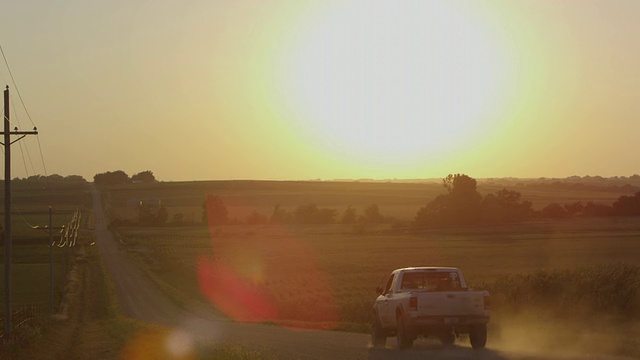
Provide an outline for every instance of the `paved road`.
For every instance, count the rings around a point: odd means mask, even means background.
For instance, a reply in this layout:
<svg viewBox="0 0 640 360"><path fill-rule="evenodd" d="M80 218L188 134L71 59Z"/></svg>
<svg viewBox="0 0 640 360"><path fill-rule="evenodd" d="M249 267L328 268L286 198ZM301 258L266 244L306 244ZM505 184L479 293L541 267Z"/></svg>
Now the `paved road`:
<svg viewBox="0 0 640 360"><path fill-rule="evenodd" d="M270 352L274 352L282 359L317 359L346 360L363 359L376 360L399 359L425 359L528 360L550 360L554 359L571 360L585 359L585 356L568 356L536 355L506 352L488 348L482 351L476 351L464 346L456 346L449 348L419 340L413 348L402 352L392 347L393 339L388 339L388 349L371 349L369 345L369 335L362 334L328 331L295 331L273 325L241 324L232 322L211 312L200 310L186 311L181 309L168 299L142 271L132 262L127 254L120 249L119 242L108 229L103 211L99 192L94 189L93 195L96 243L115 284L117 297L123 314L147 322L160 324L175 329L177 334L185 334L188 338L203 341L221 343L243 343L256 345ZM592 360L608 360L621 358L588 356Z"/></svg>

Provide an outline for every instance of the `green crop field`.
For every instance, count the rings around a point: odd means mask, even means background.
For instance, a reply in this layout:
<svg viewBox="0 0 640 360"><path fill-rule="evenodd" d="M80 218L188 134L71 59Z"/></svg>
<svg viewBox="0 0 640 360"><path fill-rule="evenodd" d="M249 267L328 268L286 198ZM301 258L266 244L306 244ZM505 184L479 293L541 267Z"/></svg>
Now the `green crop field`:
<svg viewBox="0 0 640 360"><path fill-rule="evenodd" d="M232 318L249 321L254 311L257 319L267 319L286 326L307 326L365 331L368 327L370 309L376 295L374 289L392 269L408 266L454 266L462 269L470 285L492 291L495 319L516 319L513 315L529 313L542 326L559 326L558 321L570 320L575 326L564 330L568 334L580 330L606 328L625 320L636 335L640 310L640 253L640 219L632 217L572 218L557 220L538 219L515 224L458 228L418 229L387 224L323 225L277 224L254 225L242 224L209 227L199 223L204 199L208 193L222 197L231 216L240 217L256 209L269 216L276 204L290 211L301 205L310 204L338 209L339 214L350 205L359 210L376 203L383 215L411 221L416 210L444 191L439 183L430 184L230 181L218 182L135 184L109 188L104 194L110 217L136 219L138 201L158 198L170 213L191 211L195 224L191 226L146 227L118 226L117 231L126 248L159 285L179 303L187 307L195 301L221 308ZM539 209L547 204L592 201L609 205L622 194L617 192L512 187ZM638 350L638 345L627 335L621 346L616 338L611 352L628 354ZM479 188L480 193L495 192L502 186ZM582 324L586 316L593 324L586 327Z"/></svg>
<svg viewBox="0 0 640 360"><path fill-rule="evenodd" d="M304 226L243 225L216 227L212 235L206 227L176 228L121 228L120 233L131 252L139 256L153 273L172 287L192 297L201 298L201 288L198 283L198 267L202 260L224 257L246 282L257 277L288 320L313 319L317 298L330 299L339 309L339 321L361 323L368 321L368 311L375 295L373 290L387 273L398 267L428 265L461 267L469 283L482 286L508 274L529 273L544 270L548 271L577 268L585 266L640 262L640 221L633 219L614 220L606 219L596 221L578 219L565 221L544 221L508 226L423 231L407 234L382 226L369 229L367 233L353 232L351 227L344 225ZM313 284L314 276L327 280L327 285L319 288L307 287L306 283Z"/></svg>
<svg viewBox="0 0 640 360"><path fill-rule="evenodd" d="M32 185L23 183L13 187L12 192L12 309L18 309L22 306L36 305L48 309L50 288L50 262L49 231L43 228L49 224L49 205L53 209L52 222L54 228L63 226L69 222L76 210L82 211L86 221L91 213L86 210L91 209L91 200L87 185L82 183L72 184L52 184L46 188L40 184ZM54 304L59 304L63 288L66 282L64 278L68 248L53 246L54 293ZM4 239L0 243L0 276L4 280ZM54 242L60 240L60 231L56 229L53 233ZM4 284L0 289L0 304L4 304ZM4 208L1 208L0 213L4 219Z"/></svg>
<svg viewBox="0 0 640 360"><path fill-rule="evenodd" d="M634 263L640 260L640 221L635 218L574 218L562 220L539 220L518 224L451 229L418 230L387 225L290 225L227 225L210 229L205 226L150 228L125 226L117 228L128 248L167 287L202 301L207 296L198 277L212 260L222 258L242 278L261 291L265 291L277 306L279 316L291 320L313 319L317 299L329 299L341 323L365 323L374 294L373 290L387 273L398 267L426 265L458 266L463 270L469 283L483 286L507 274L572 269L582 266L627 262ZM231 215L241 216L256 209L268 215L276 204L292 210L301 205L310 204L342 210L350 206L357 208L377 203L382 214L410 220L417 209L444 191L440 183L292 182L257 181L213 181L209 182L136 184L111 187L104 193L111 217L136 218L138 201L148 199L160 200L170 213L189 209L196 226L201 218L203 201L208 193L221 196ZM555 202L590 201L609 204L620 196L619 192L576 190L562 190L551 188L511 186L539 207ZM493 184L479 188L480 193L494 192L504 187ZM300 288L306 282L317 286ZM305 307L305 300L314 303Z"/></svg>

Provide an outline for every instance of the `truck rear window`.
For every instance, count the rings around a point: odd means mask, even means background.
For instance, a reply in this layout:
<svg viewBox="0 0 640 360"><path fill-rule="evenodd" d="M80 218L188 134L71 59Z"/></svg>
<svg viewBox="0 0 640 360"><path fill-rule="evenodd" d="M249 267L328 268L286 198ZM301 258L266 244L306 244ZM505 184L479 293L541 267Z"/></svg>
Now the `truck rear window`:
<svg viewBox="0 0 640 360"><path fill-rule="evenodd" d="M449 272L445 271L425 271L423 272L405 272L402 276L401 289L406 290L444 291L457 291L464 290L461 286L458 273L454 271Z"/></svg>

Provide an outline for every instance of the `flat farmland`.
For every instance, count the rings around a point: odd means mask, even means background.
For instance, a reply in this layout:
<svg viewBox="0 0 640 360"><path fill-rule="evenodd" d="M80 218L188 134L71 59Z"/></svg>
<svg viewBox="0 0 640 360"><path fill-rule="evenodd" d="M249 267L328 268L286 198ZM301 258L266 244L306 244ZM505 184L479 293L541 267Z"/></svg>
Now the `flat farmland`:
<svg viewBox="0 0 640 360"><path fill-rule="evenodd" d="M168 182L149 184L131 184L109 187L106 193L106 199L112 217L131 220L136 218L139 201L152 199L159 200L167 208L170 220L174 214L181 213L186 221L199 222L202 214L202 205L208 194L220 196L227 207L230 218L235 218L241 221L254 211L270 217L275 206L290 212L302 205L316 204L320 207L337 209L339 219L350 205L361 214L364 208L373 204L377 204L382 215L392 217L405 221L412 220L419 208L446 191L439 180L417 183L375 182L267 181L237 181ZM577 201L610 204L625 193L587 190L571 190L518 185L512 183L483 185L480 180L477 190L483 195L495 192L504 188L521 192L523 200L532 201L534 209L539 210L551 203L563 204Z"/></svg>
<svg viewBox="0 0 640 360"><path fill-rule="evenodd" d="M364 332L368 331L370 309L376 295L374 290L393 269L408 266L434 265L460 267L472 287L490 290L493 298L492 343L518 350L562 349L625 355L637 354L640 348L637 340L640 330L640 240L640 218L591 218L577 217L558 220L538 219L516 224L456 228L422 229L386 224L330 224L324 225L278 224L252 225L241 223L211 227L199 222L205 197L209 193L222 197L231 216L240 219L254 210L269 216L276 204L290 212L300 205L313 204L338 210L338 220L349 205L359 210L376 203L382 214L410 222L418 208L445 191L438 182L429 184L229 181L225 182L134 184L110 188L102 193L111 216L126 213L135 221L137 203L144 199L160 199L170 214L182 212L189 221L188 210L192 213L193 225L157 227L118 226L116 230L124 248L168 295L184 307L208 305L239 321L267 321L285 326L341 329ZM518 191L538 209L550 203L587 202L610 204L623 194L615 192L498 186L479 187L480 194L484 194L506 188Z"/></svg>
<svg viewBox="0 0 640 360"><path fill-rule="evenodd" d="M86 227L90 214L86 208L92 204L86 183L60 184L50 184L46 188L40 183L22 183L13 185L12 192L12 308L16 310L23 306L41 306L48 309L50 289L50 280L49 233L44 227L49 225L49 206L53 208L52 223L54 228L58 228L68 223L77 209L83 213L82 227ZM66 260L70 249L53 246L54 295L54 303L57 309L60 302L65 284L65 272L68 268ZM0 241L0 276L4 277L4 241ZM53 239L57 244L61 236L59 230L53 230ZM4 303L4 285L0 290L0 304ZM4 218L4 207L0 212Z"/></svg>
<svg viewBox="0 0 640 360"><path fill-rule="evenodd" d="M203 301L207 298L206 281L202 280L202 273L209 264L223 260L234 275L252 289L266 294L277 310L280 321L335 321L342 324L366 324L370 307L375 296L374 289L391 270L399 267L428 265L457 266L464 271L468 282L480 288L504 275L571 269L587 266L626 263L632 264L640 262L640 220L635 218L574 219L561 221L539 221L513 225L405 232L381 225L355 232L352 227L344 225L262 225L258 226L230 225L217 227L153 228L121 227L119 232L127 247L163 285L186 297ZM326 310L320 313L336 315L318 319L318 308Z"/></svg>

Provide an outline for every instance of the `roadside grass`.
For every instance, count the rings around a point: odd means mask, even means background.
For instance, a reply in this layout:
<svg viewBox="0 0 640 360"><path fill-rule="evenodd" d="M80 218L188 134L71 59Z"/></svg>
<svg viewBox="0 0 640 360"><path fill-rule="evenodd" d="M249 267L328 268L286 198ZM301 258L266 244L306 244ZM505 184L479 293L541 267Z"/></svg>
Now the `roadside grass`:
<svg viewBox="0 0 640 360"><path fill-rule="evenodd" d="M92 204L85 184L56 184L45 189L42 184L26 184L22 183L12 187L12 309L16 310L24 306L37 306L45 308L48 314L50 288L49 281L50 273L49 266L50 262L49 251L49 232L43 228L49 224L49 205L53 210L52 223L54 228L70 222L74 210L80 210L87 214L87 205ZM53 246L54 297L54 304L56 308L60 303L63 287L65 286L66 250ZM0 276L4 277L4 241L0 241ZM0 289L0 316L4 309L4 285ZM59 230L53 230L53 240L57 241L60 237ZM4 211L0 208L0 214L4 215ZM0 202L4 194L0 194Z"/></svg>
<svg viewBox="0 0 640 360"><path fill-rule="evenodd" d="M222 344L202 342L195 342L192 348L179 346L171 352L171 346L167 347L173 334L173 330L165 327L141 322L121 315L115 291L115 286L108 273L104 263L100 261L100 268L105 280L102 284L104 295L102 299L107 310L108 318L104 323L104 327L108 335L118 344L119 358L134 359L143 358L147 359L156 358L190 358L224 360L276 360L279 358L266 351L254 348L247 344ZM181 293L173 291L173 300L182 299L186 302L191 303ZM165 285L164 290L172 291ZM183 346L186 339L182 339Z"/></svg>
<svg viewBox="0 0 640 360"><path fill-rule="evenodd" d="M50 286L50 273L48 247L45 249L47 253L42 260L34 255L41 251L40 247L32 246L17 246L13 248L12 281L12 308L16 310L23 306L36 305L46 307L47 312L49 308ZM64 254L60 251L54 252L54 305L58 305L60 302L62 290L65 284L64 274L65 264ZM0 291L0 304L4 304L4 285ZM4 278L4 265L0 269L0 277ZM22 258L21 254L28 254ZM0 310L1 315L4 310Z"/></svg>
<svg viewBox="0 0 640 360"><path fill-rule="evenodd" d="M50 322L43 319L38 323L23 327L14 333L14 338L0 350L0 359L5 355L12 359L97 359L116 359L187 358L233 360L255 359L273 360L277 358L262 350L239 344L209 344L201 342L194 342L192 347L179 346L190 342L183 338L181 342L171 344L175 330L125 317L120 313L114 285L95 247L87 246L92 238L82 240L86 256L75 258L76 265L83 268L81 278L87 278L82 283L83 290L78 289L71 301L73 305L67 320Z"/></svg>
<svg viewBox="0 0 640 360"><path fill-rule="evenodd" d="M0 345L0 358L23 359L75 358L80 359L121 359L121 352L133 339L149 331L167 333L167 329L159 328L120 315L112 283L100 258L91 245L92 237L85 229L92 228L91 197L85 184L77 186L42 187L14 186L12 194L13 205L12 228L12 309L16 310L23 306L36 306L40 311L35 319L13 330L13 339ZM42 228L49 223L49 205L53 208L53 227L59 227L69 222L75 210L83 211L83 220L79 238L88 254L85 265L91 274L87 284L91 284L83 300L75 300L71 312L77 312L64 321L53 321L49 319L49 231ZM53 246L54 281L54 308L57 312L60 306L63 290L67 285L65 274L73 260L73 252ZM238 345L221 345L204 347L213 354L224 354L215 359L274 359L254 350ZM0 276L4 278L4 242L0 240ZM4 285L0 289L0 313L4 308ZM61 238L57 230L53 232L54 242ZM71 259L67 264L67 253ZM40 229L33 229L36 224Z"/></svg>
<svg viewBox="0 0 640 360"><path fill-rule="evenodd" d="M280 358L265 351L260 349L253 349L250 345L230 344L222 344L224 345L206 346L198 347L199 359L206 360L210 359L213 360L275 360Z"/></svg>

